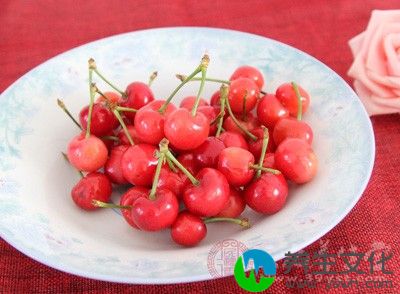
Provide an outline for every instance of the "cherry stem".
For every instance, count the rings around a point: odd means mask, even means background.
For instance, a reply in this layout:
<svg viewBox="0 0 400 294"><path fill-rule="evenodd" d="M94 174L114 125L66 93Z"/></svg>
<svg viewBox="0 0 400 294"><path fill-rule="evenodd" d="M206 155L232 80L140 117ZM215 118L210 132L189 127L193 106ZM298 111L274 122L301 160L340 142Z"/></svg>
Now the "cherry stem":
<svg viewBox="0 0 400 294"><path fill-rule="evenodd" d="M218 222L229 222L237 224L247 229L248 228L252 227L248 218L235 218L217 217L213 217L211 218L207 218L203 220L205 224L209 223Z"/></svg>
<svg viewBox="0 0 400 294"><path fill-rule="evenodd" d="M151 200L155 200L156 198L156 193L160 175L162 166L164 164L166 156L166 152L168 151L168 140L164 138L164 139L160 141L159 146L158 161L154 177L153 179L152 188L149 195L149 199Z"/></svg>
<svg viewBox="0 0 400 294"><path fill-rule="evenodd" d="M229 86L230 82L230 81L220 79L210 78L206 77L204 80L206 81L219 83L228 84ZM186 76L181 74L176 74L176 77L180 80L182 81L186 79ZM200 81L203 79L201 78L197 78L195 77L190 80L191 81Z"/></svg>
<svg viewBox="0 0 400 294"><path fill-rule="evenodd" d="M90 66L90 59L89 61L89 83L90 99L88 115L88 118L86 132L85 138L89 138L90 137L90 133L92 116L94 100L94 96L95 96L93 89L94 84L92 83L93 71Z"/></svg>
<svg viewBox="0 0 400 294"><path fill-rule="evenodd" d="M119 138L115 136L102 136L101 139L106 140L108 140L118 142L119 140Z"/></svg>
<svg viewBox="0 0 400 294"><path fill-rule="evenodd" d="M263 164L266 153L267 148L269 140L269 134L268 129L264 126L262 126L263 132L263 137L261 154L259 159L259 163L258 165L259 167L263 167ZM259 178L261 175L262 170L257 170L256 177L257 178Z"/></svg>
<svg viewBox="0 0 400 294"><path fill-rule="evenodd" d="M247 89L243 98L243 107L242 112L243 110L242 119L244 121L248 120L247 119L246 110L247 112L246 106L247 98L248 94Z"/></svg>
<svg viewBox="0 0 400 294"><path fill-rule="evenodd" d="M114 109L112 110L115 116L118 120L124 131L125 135L126 135L129 142L133 147L134 143L134 142L121 116L117 109Z"/></svg>
<svg viewBox="0 0 400 294"><path fill-rule="evenodd" d="M192 184L196 186L200 185L200 181L195 178L183 165L179 162L169 150L167 150L165 154L167 158L168 158L172 161L174 165L180 169L189 179L192 183Z"/></svg>
<svg viewBox="0 0 400 294"><path fill-rule="evenodd" d="M268 94L267 93L266 91L260 90L260 93L264 95Z"/></svg>
<svg viewBox="0 0 400 294"><path fill-rule="evenodd" d="M148 85L150 88L153 82L156 78L158 74L157 70L156 72L155 70L150 76L149 78Z"/></svg>
<svg viewBox="0 0 400 294"><path fill-rule="evenodd" d="M301 95L299 91L298 86L295 82L293 82L291 83L297 98L298 104L297 120L300 121L302 120L302 104Z"/></svg>
<svg viewBox="0 0 400 294"><path fill-rule="evenodd" d="M192 116L195 116L200 102L200 96L204 88L205 80L208 66L210 59L208 55L206 54L205 54L202 59L201 64L201 81L200 85L196 98L195 103L192 109Z"/></svg>
<svg viewBox="0 0 400 294"><path fill-rule="evenodd" d="M58 105L69 117L80 130L82 130L82 127L81 126L77 121L72 115L65 105L64 103L61 99L57 99L57 103Z"/></svg>
<svg viewBox="0 0 400 294"><path fill-rule="evenodd" d="M251 164L250 167L250 168L254 169L258 171L267 172L277 175L277 174L281 174L282 173L278 170L271 168L261 167L258 165Z"/></svg>
<svg viewBox="0 0 400 294"><path fill-rule="evenodd" d="M228 97L229 87L224 84L222 84L220 88L221 97L220 98L220 111L218 121L217 131L215 136L218 137L219 137L222 131L223 122L225 114L225 107L226 101Z"/></svg>
<svg viewBox="0 0 400 294"><path fill-rule="evenodd" d="M137 112L138 110L133 108L125 107L118 106L115 108L119 111L124 112Z"/></svg>
<svg viewBox="0 0 400 294"><path fill-rule="evenodd" d="M179 172L178 171L171 160L171 159L167 157L166 160L170 169L175 173Z"/></svg>
<svg viewBox="0 0 400 294"><path fill-rule="evenodd" d="M119 205L112 203L108 203L97 200L93 199L95 200L92 200L92 204L97 207L104 208L111 208L126 209L130 209L133 207L130 205Z"/></svg>
<svg viewBox="0 0 400 294"><path fill-rule="evenodd" d="M229 114L232 119L239 129L241 130L249 137L254 141L257 141L258 138L250 132L243 126L242 126L234 115L231 108L229 101L229 99L226 99L226 106Z"/></svg>
<svg viewBox="0 0 400 294"><path fill-rule="evenodd" d="M126 97L126 93L122 91L113 84L107 79L98 71L97 66L94 59L92 58L90 59L89 60L89 65L90 69L92 69L101 79L115 90L121 95L125 97Z"/></svg>
<svg viewBox="0 0 400 294"><path fill-rule="evenodd" d="M68 158L67 154L66 154L63 152L61 152L62 155L67 162L70 163L69 159ZM83 172L79 170L75 169L78 173L81 178L85 177L84 176Z"/></svg>
<svg viewBox="0 0 400 294"><path fill-rule="evenodd" d="M187 77L177 86L164 103L160 108L159 111L160 113L164 113L168 105L177 92L188 82L196 75L200 72L202 71L202 65L204 57L203 57L202 61L198 67Z"/></svg>

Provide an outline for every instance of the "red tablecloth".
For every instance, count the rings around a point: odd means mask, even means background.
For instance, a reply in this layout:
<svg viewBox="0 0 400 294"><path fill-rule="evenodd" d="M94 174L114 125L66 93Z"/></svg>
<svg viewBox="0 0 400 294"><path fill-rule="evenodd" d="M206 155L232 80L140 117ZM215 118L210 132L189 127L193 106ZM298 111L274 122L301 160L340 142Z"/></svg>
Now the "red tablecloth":
<svg viewBox="0 0 400 294"><path fill-rule="evenodd" d="M320 0L302 1L279 0L267 1L193 1L189 0L171 1L24 1L2 0L0 6L0 92L5 89L20 76L32 68L59 53L81 44L114 34L141 29L168 26L205 26L229 28L266 36L294 46L318 58L336 71L349 82L346 73L352 60L347 41L365 28L372 9L400 9L399 0L358 0L324 1ZM398 246L400 238L400 176L400 115L390 115L372 118L376 139L376 161L371 180L360 201L345 219L334 229L320 240L305 249L309 254L326 246L331 253L356 248L359 253L382 247L395 251L393 258L387 262L387 268L395 273L387 277L395 288L380 290L384 293L400 293L400 262ZM239 293L240 289L232 277L203 282L162 286L123 285L86 279L60 272L38 263L23 255L1 240L0 245L0 293L16 292L55 293L69 292L92 293L106 292L163 293ZM268 291L272 293L296 292L287 288L283 280L278 280ZM282 276L282 262L278 262L278 276ZM320 287L309 292L323 292L325 287Z"/></svg>

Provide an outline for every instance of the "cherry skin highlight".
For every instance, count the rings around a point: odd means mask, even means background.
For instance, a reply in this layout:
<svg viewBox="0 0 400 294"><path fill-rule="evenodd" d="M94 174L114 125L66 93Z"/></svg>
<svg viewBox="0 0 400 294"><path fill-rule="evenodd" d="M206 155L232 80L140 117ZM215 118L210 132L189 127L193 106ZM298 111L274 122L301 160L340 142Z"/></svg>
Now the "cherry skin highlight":
<svg viewBox="0 0 400 294"><path fill-rule="evenodd" d="M108 202L110 198L112 191L111 183L109 179L104 174L97 172L93 172L88 174L79 181L73 188L71 192L71 196L76 205L85 210L95 210L99 208L95 206L91 203L95 200L104 202Z"/></svg>

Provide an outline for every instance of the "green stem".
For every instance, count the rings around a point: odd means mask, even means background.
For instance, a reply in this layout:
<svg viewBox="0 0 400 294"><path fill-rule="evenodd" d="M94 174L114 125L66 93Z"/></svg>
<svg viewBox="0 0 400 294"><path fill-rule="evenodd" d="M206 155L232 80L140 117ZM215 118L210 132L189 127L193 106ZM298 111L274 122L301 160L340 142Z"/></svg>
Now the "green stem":
<svg viewBox="0 0 400 294"><path fill-rule="evenodd" d="M225 106L228 95L229 89L227 85L222 84L220 88L221 97L220 98L220 112L218 122L217 131L215 136L218 137L219 137L222 131L222 127L225 114Z"/></svg>
<svg viewBox="0 0 400 294"><path fill-rule="evenodd" d="M248 94L247 89L243 98L243 105L242 112L243 110L242 119L244 121L248 120L247 119L246 110L247 112L246 106L247 98Z"/></svg>
<svg viewBox="0 0 400 294"><path fill-rule="evenodd" d="M213 218L208 218L204 219L204 223L207 224L207 223L220 222L229 222L237 224L245 228L250 228L251 226L250 221L246 218L235 218L217 217L211 217Z"/></svg>
<svg viewBox="0 0 400 294"><path fill-rule="evenodd" d="M94 70L93 71L106 83L120 94L121 96L126 97L126 93L123 91L122 91L117 87L113 84L107 79L98 71L96 67L92 69Z"/></svg>
<svg viewBox="0 0 400 294"><path fill-rule="evenodd" d="M264 126L262 126L263 132L263 137L261 154L259 159L259 163L258 165L259 167L263 167L263 164L267 148L269 140L269 134L268 129ZM257 178L259 178L261 175L262 170L257 170L256 177Z"/></svg>
<svg viewBox="0 0 400 294"><path fill-rule="evenodd" d="M132 108L126 107L117 106L117 108L116 106L117 111L124 112L137 112L138 110Z"/></svg>
<svg viewBox="0 0 400 294"><path fill-rule="evenodd" d="M226 105L228 112L230 116L234 122L238 127L241 130L250 138L254 141L256 141L258 138L247 130L246 128L242 126L234 115L232 111L230 106L229 99L226 99Z"/></svg>
<svg viewBox="0 0 400 294"><path fill-rule="evenodd" d="M174 165L170 158L167 157L166 159L169 167L173 172L177 173L178 171Z"/></svg>
<svg viewBox="0 0 400 294"><path fill-rule="evenodd" d="M153 179L152 188L149 195L149 199L151 200L155 200L156 198L157 187L158 185L160 175L162 166L163 165L165 160L166 154L168 151L168 139L164 139L160 141L159 146L159 153L158 161L154 177Z"/></svg>
<svg viewBox="0 0 400 294"><path fill-rule="evenodd" d="M125 135L126 135L129 142L133 147L134 143L134 142L124 122L120 114L117 109L113 109L113 112L116 117L118 120L124 131Z"/></svg>
<svg viewBox="0 0 400 294"><path fill-rule="evenodd" d="M166 153L167 158L169 158L174 164L177 167L187 176L192 183L193 185L198 186L200 183L200 181L195 178L180 162L176 159L172 153L168 150Z"/></svg>
<svg viewBox="0 0 400 294"><path fill-rule="evenodd" d="M205 81L209 60L208 56L206 54L207 58L206 62L202 62L201 69L201 74L202 74L200 86L196 97L195 103L192 109L192 116L195 116L199 105L200 100L200 96L204 88Z"/></svg>
<svg viewBox="0 0 400 294"><path fill-rule="evenodd" d="M63 152L61 152L62 155L65 160L69 163L70 163L68 158L67 154L66 154ZM75 169L78 173L81 178L85 177L84 176L83 172L79 170Z"/></svg>
<svg viewBox="0 0 400 294"><path fill-rule="evenodd" d="M302 104L301 95L299 91L298 86L295 82L293 82L291 83L297 98L298 104L297 120L301 121L302 117Z"/></svg>
<svg viewBox="0 0 400 294"><path fill-rule="evenodd" d="M219 83L228 84L229 86L230 82L230 81L219 79L205 77L205 81ZM182 81L186 79L186 76L180 74L176 74L176 77L180 80ZM190 80L191 81L200 81L203 79L201 78L197 78L195 77Z"/></svg>
<svg viewBox="0 0 400 294"><path fill-rule="evenodd" d="M250 165L250 168L254 169L258 171L267 172L277 175L277 174L281 174L282 173L278 170L271 168L261 167L258 165Z"/></svg>
<svg viewBox="0 0 400 294"><path fill-rule="evenodd" d="M155 70L150 76L149 78L148 85L150 88L153 82L156 78L158 74L157 70L156 72Z"/></svg>
<svg viewBox="0 0 400 294"><path fill-rule="evenodd" d="M81 126L77 121L72 115L65 105L63 101L59 99L57 99L57 103L58 105L69 117L80 130L82 130L82 127Z"/></svg>
<svg viewBox="0 0 400 294"><path fill-rule="evenodd" d="M94 86L92 82L93 70L92 70L89 65L89 82L90 100L88 116L88 119L87 124L86 133L85 137L88 138L90 137L90 133L92 116L94 100L95 93L94 95L93 88Z"/></svg>
<svg viewBox="0 0 400 294"><path fill-rule="evenodd" d="M130 205L119 205L112 203L108 203L97 200L93 200L92 203L94 206L102 208L111 208L126 209L130 209L133 207Z"/></svg>

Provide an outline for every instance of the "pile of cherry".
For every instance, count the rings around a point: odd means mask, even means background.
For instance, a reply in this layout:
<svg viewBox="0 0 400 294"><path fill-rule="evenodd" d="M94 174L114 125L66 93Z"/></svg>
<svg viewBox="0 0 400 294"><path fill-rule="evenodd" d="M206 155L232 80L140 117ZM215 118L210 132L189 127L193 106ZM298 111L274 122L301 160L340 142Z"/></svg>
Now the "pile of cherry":
<svg viewBox="0 0 400 294"><path fill-rule="evenodd" d="M68 143L66 158L79 171L81 178L71 191L72 200L81 208L90 211L100 208L118 208L129 225L142 231L157 231L170 228L172 238L176 243L186 246L197 245L207 234L206 224L213 222L229 222L238 224L245 228L250 226L248 219L239 217L247 205L256 212L267 215L274 214L284 207L288 194L288 180L298 184L306 183L316 175L317 159L311 147L313 136L312 128L301 119L309 106L310 98L306 91L294 82L282 84L273 95L263 92L264 79L260 71L252 66L242 66L236 69L228 81L207 77L208 55L204 55L200 63L189 76L177 75L181 82L166 100L155 99L150 87L157 73L153 73L148 83L134 82L128 85L125 91L120 90L100 73L93 59L89 60L89 81L90 103L81 110L78 124L60 99L58 103L82 131ZM178 107L170 103L179 90L188 82L200 83L197 95L184 98ZM207 82L221 83L221 87L211 98L210 102L200 98L204 87ZM133 185L121 196L119 205L110 202L112 187L117 185ZM94 73L117 92L101 92L93 81Z"/></svg>

